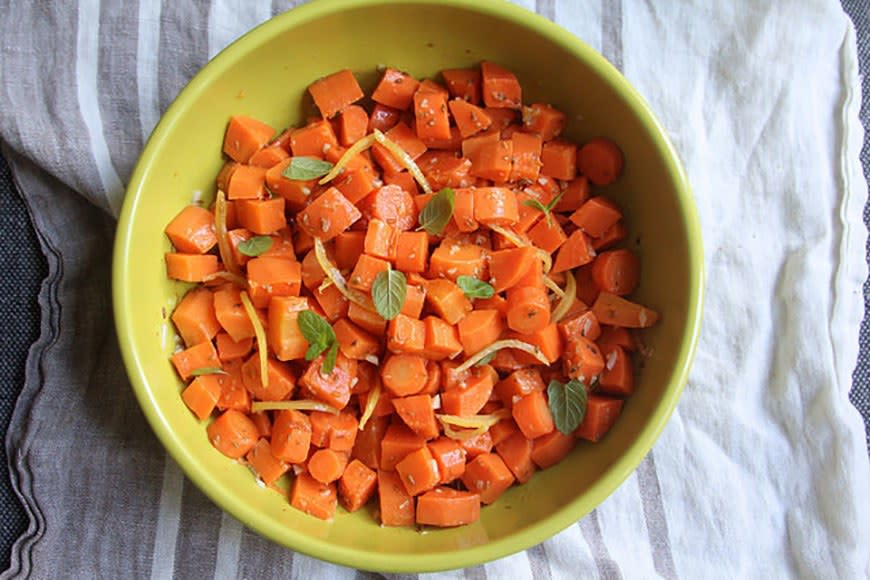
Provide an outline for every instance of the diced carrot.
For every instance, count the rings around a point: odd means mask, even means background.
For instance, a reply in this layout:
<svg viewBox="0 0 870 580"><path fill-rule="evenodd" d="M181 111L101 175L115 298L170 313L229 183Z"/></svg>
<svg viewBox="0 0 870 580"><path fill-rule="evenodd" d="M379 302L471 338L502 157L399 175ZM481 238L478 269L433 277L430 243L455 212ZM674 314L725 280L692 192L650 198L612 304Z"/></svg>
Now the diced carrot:
<svg viewBox="0 0 870 580"><path fill-rule="evenodd" d="M347 466L338 484L339 500L344 507L350 512L354 512L366 504L375 493L377 482L377 473L357 459L353 459Z"/></svg>
<svg viewBox="0 0 870 580"><path fill-rule="evenodd" d="M474 190L471 188L458 188L454 190L455 202L453 216L453 220L460 232L471 232L477 230L479 226L478 222L474 218Z"/></svg>
<svg viewBox="0 0 870 580"><path fill-rule="evenodd" d="M266 169L256 166L242 164L236 168L229 180L226 193L229 200L250 199L261 199L266 195L265 184Z"/></svg>
<svg viewBox="0 0 870 580"><path fill-rule="evenodd" d="M248 292L255 307L260 308L266 308L269 304L270 299L275 296L297 296L301 288L301 265L295 260L259 256L250 260L247 265L248 285Z"/></svg>
<svg viewBox="0 0 870 580"><path fill-rule="evenodd" d="M594 341L582 336L571 336L565 342L565 349L563 355L563 368L566 375L571 378L579 380L587 385L604 370L604 361L600 350Z"/></svg>
<svg viewBox="0 0 870 580"><path fill-rule="evenodd" d="M393 262L396 260L398 239L400 232L387 223L377 218L374 218L369 221L364 242L364 250L366 254L385 260Z"/></svg>
<svg viewBox="0 0 870 580"><path fill-rule="evenodd" d="M450 120L446 93L419 90L413 95L416 133L419 139L450 139Z"/></svg>
<svg viewBox="0 0 870 580"><path fill-rule="evenodd" d="M573 448L576 442L576 438L571 435L566 435L557 430L553 431L534 440L531 455L532 461L541 469L546 469L556 464L566 457Z"/></svg>
<svg viewBox="0 0 870 580"><path fill-rule="evenodd" d="M480 64L482 83L482 94L483 100L487 107L516 109L520 108L522 101L522 89L516 76L508 70L491 62L484 61Z"/></svg>
<svg viewBox="0 0 870 580"><path fill-rule="evenodd" d="M406 124L400 121L394 126L386 132L385 136L395 143L404 150L412 159L416 159L426 151L427 147L417 136L415 131ZM387 175L400 173L405 168L385 147L378 143L376 143L371 150L374 159Z"/></svg>
<svg viewBox="0 0 870 580"><path fill-rule="evenodd" d="M582 336L595 342L601 334L601 328L596 315L590 309L573 316L565 318L558 323L560 331L564 339L568 340L571 336Z"/></svg>
<svg viewBox="0 0 870 580"><path fill-rule="evenodd" d="M599 322L610 325L628 328L644 328L654 325L660 316L654 311L641 305L607 292L602 291L598 296L593 305L592 310L598 318Z"/></svg>
<svg viewBox="0 0 870 580"><path fill-rule="evenodd" d="M592 247L590 239L583 231L578 229L573 232L562 245L559 249L551 272L556 273L567 271L592 262L595 256L595 252Z"/></svg>
<svg viewBox="0 0 870 580"><path fill-rule="evenodd" d="M425 326L423 321L400 313L388 323L387 334L387 349L394 353L423 354L425 345Z"/></svg>
<svg viewBox="0 0 870 580"><path fill-rule="evenodd" d="M364 330L376 336L383 335L386 329L387 321L380 316L376 311L365 308L359 305L355 302L350 302L348 310L348 318Z"/></svg>
<svg viewBox="0 0 870 580"><path fill-rule="evenodd" d="M306 472L301 472L294 478L290 495L290 504L297 509L307 514L323 520L330 520L334 515L337 504L337 493L335 484L324 484L319 482Z"/></svg>
<svg viewBox="0 0 870 580"><path fill-rule="evenodd" d="M413 196L419 195L419 189L415 178L407 171L402 171L402 172L384 177L384 183L392 185L397 185Z"/></svg>
<svg viewBox="0 0 870 580"><path fill-rule="evenodd" d="M531 181L537 180L541 169L542 140L541 136L519 132L515 132L511 135L512 151L512 165L508 180L511 181L517 181L523 179Z"/></svg>
<svg viewBox="0 0 870 580"><path fill-rule="evenodd" d="M553 140L544 143L542 148L541 157L541 174L547 176L563 180L573 180L576 176L576 168L577 148L575 144L562 140Z"/></svg>
<svg viewBox="0 0 870 580"><path fill-rule="evenodd" d="M241 375L241 361L230 361L224 365L224 371L228 374L217 376L221 389L220 397L217 403L217 409L222 410L231 409L245 413L249 413L251 406L251 397L249 392L245 387Z"/></svg>
<svg viewBox="0 0 870 580"><path fill-rule="evenodd" d="M268 386L263 386L261 379L259 357L255 354L248 359L241 367L242 377L245 386L255 399L266 401L282 401L291 397L296 387L296 378L292 367L287 363L269 358L267 364Z"/></svg>
<svg viewBox="0 0 870 580"><path fill-rule="evenodd" d="M593 248L597 251L604 250L625 239L627 235L627 230L625 225L621 219L603 232L600 237L593 239Z"/></svg>
<svg viewBox="0 0 870 580"><path fill-rule="evenodd" d="M422 286L412 285L408 285L406 291L406 296L400 314L407 316L414 319L419 319L422 312L425 299L425 291Z"/></svg>
<svg viewBox="0 0 870 580"><path fill-rule="evenodd" d="M469 276L479 279L487 279L488 273L486 254L486 250L480 246L458 242L446 238L430 255L429 276L433 278L445 278L454 281L460 276Z"/></svg>
<svg viewBox="0 0 870 580"><path fill-rule="evenodd" d="M239 224L255 234L266 235L274 234L288 225L285 214L285 198L278 197L266 200L240 200L235 203Z"/></svg>
<svg viewBox="0 0 870 580"><path fill-rule="evenodd" d="M285 199L288 209L299 211L303 208L310 198L317 185L317 179L307 180L292 180L284 176L284 172L292 162L292 158L288 158L267 169L265 176L265 182L269 190Z"/></svg>
<svg viewBox="0 0 870 580"><path fill-rule="evenodd" d="M514 403L512 409L512 415L523 435L528 439L533 439L547 434L555 428L552 416L546 400L542 391L535 390Z"/></svg>
<svg viewBox="0 0 870 580"><path fill-rule="evenodd" d="M541 330L550 323L550 306L545 288L534 286L518 286L509 290L507 294L508 307L507 320L508 327L523 334L529 334Z"/></svg>
<svg viewBox="0 0 870 580"><path fill-rule="evenodd" d="M415 524L415 506L414 499L407 492L398 474L392 471L378 470L377 474L378 482L378 489L379 509L381 524L385 526L409 526Z"/></svg>
<svg viewBox="0 0 870 580"><path fill-rule="evenodd" d="M560 135L565 125L567 119L564 113L547 104L536 103L522 109L522 118L524 130L540 135L544 141L549 141Z"/></svg>
<svg viewBox="0 0 870 580"><path fill-rule="evenodd" d="M500 132L496 129L490 129L474 136L462 140L461 150L462 156L469 159L473 159L481 147L487 144L496 143L500 140Z"/></svg>
<svg viewBox="0 0 870 580"><path fill-rule="evenodd" d="M369 420L364 427L358 434L352 452L352 457L359 460L368 467L372 469L378 469L381 458L381 442L389 426L389 417L375 414Z"/></svg>
<svg viewBox="0 0 870 580"><path fill-rule="evenodd" d="M330 187L308 206L298 215L297 222L301 228L312 236L320 239L325 242L332 239L345 230L362 216L359 210L335 187Z"/></svg>
<svg viewBox="0 0 870 580"><path fill-rule="evenodd" d="M186 346L191 346L206 341L210 341L220 331L221 327L215 315L214 296L210 290L201 287L192 289L184 296L171 315L171 319Z"/></svg>
<svg viewBox="0 0 870 580"><path fill-rule="evenodd" d="M545 385L538 370L531 368L523 368L513 372L495 385L495 392L506 408L510 409L515 402L534 391L544 391Z"/></svg>
<svg viewBox="0 0 870 580"><path fill-rule="evenodd" d="M398 230L403 232L413 229L417 222L417 209L412 195L397 185L385 185L370 193L361 203L364 207L364 211L370 219L380 219Z"/></svg>
<svg viewBox="0 0 870 580"><path fill-rule="evenodd" d="M372 100L377 103L397 109L401 111L408 109L411 105L415 94L418 88L420 83L415 79L409 75L396 69L387 67L380 81L371 96Z"/></svg>
<svg viewBox="0 0 870 580"><path fill-rule="evenodd" d="M285 160L289 158L289 153L281 147L276 145L270 145L261 149L251 156L249 161L249 165L262 168L267 170Z"/></svg>
<svg viewBox="0 0 870 580"><path fill-rule="evenodd" d="M373 192L376 188L379 181L374 169L367 167L363 167L356 169L348 169L339 177L334 182L334 186L350 201L355 204Z"/></svg>
<svg viewBox="0 0 870 580"><path fill-rule="evenodd" d="M437 464L428 447L424 446L411 452L396 464L396 471L409 495L416 496L436 486L440 479Z"/></svg>
<svg viewBox="0 0 870 580"><path fill-rule="evenodd" d="M470 438L461 441L461 445L466 451L468 459L471 459L483 454L492 452L493 444L492 438L489 432L485 431Z"/></svg>
<svg viewBox="0 0 870 580"><path fill-rule="evenodd" d="M336 414L318 411L313 411L309 414L312 428L311 444L320 448L329 448L336 451L349 452L353 449L358 431L358 422L353 412L346 411Z"/></svg>
<svg viewBox="0 0 870 580"><path fill-rule="evenodd" d="M308 87L308 91L324 118L330 118L342 111L347 107L364 96L363 92L353 74L350 70L345 69L331 74L316 81Z"/></svg>
<svg viewBox="0 0 870 580"><path fill-rule="evenodd" d="M288 297L275 297L270 300L268 308L267 341L276 358L281 361L297 360L303 358L309 346L297 323L299 312L309 309L309 302L307 298L290 296ZM239 326L242 327L242 321L238 321ZM247 327L243 327L247 335Z"/></svg>
<svg viewBox="0 0 870 580"><path fill-rule="evenodd" d="M604 326L601 330L600 337L594 338L602 348L606 345L613 345L622 347L624 351L632 352L636 350L637 346L635 339L630 330L622 327L610 326Z"/></svg>
<svg viewBox="0 0 870 580"><path fill-rule="evenodd" d="M205 341L177 352L171 356L171 361L181 378L186 381L191 377L193 372L202 369L221 368L221 364L213 344L211 341Z"/></svg>
<svg viewBox="0 0 870 580"><path fill-rule="evenodd" d="M346 317L349 309L349 301L335 285L331 285L321 290L316 288L312 293L328 321L334 322L343 317Z"/></svg>
<svg viewBox="0 0 870 580"><path fill-rule="evenodd" d="M195 205L190 205L182 209L165 228L165 233L172 243L176 250L182 253L197 254L203 254L213 248L217 242L214 221L214 216L211 211Z"/></svg>
<svg viewBox="0 0 870 580"><path fill-rule="evenodd" d="M515 478L502 459L497 454L487 453L478 456L467 464L462 480L468 490L479 495L482 502L488 505L496 501L500 495L513 484Z"/></svg>
<svg viewBox="0 0 870 580"><path fill-rule="evenodd" d="M290 137L290 148L293 156L312 157L323 158L326 151L334 147L338 147L338 142L331 124L327 120L316 122L293 131Z"/></svg>
<svg viewBox="0 0 870 580"><path fill-rule="evenodd" d="M515 194L510 189L499 187L483 187L474 189L474 217L478 222L488 225L510 225L518 222L518 206Z"/></svg>
<svg viewBox="0 0 870 580"><path fill-rule="evenodd" d="M348 147L366 135L369 121L367 112L361 107L357 105L348 105L340 114L338 118L339 130L339 141L341 145Z"/></svg>
<svg viewBox="0 0 870 580"><path fill-rule="evenodd" d="M426 445L426 439L412 431L402 423L394 423L387 429L380 442L381 452L379 465L381 470L388 471L392 471L399 462L410 453Z"/></svg>
<svg viewBox="0 0 870 580"><path fill-rule="evenodd" d="M591 278L591 263L573 270L577 288L576 294L577 298L585 304L593 304L601 291Z"/></svg>
<svg viewBox="0 0 870 580"><path fill-rule="evenodd" d="M435 316L428 316L423 320L425 327L425 356L430 359L435 360L441 360L462 351L462 345L459 339L456 327Z"/></svg>
<svg viewBox="0 0 870 580"><path fill-rule="evenodd" d="M253 469L262 481L268 486L272 484L284 474L287 472L290 466L285 462L275 457L272 453L269 441L262 437L246 455L246 461Z"/></svg>
<svg viewBox="0 0 870 580"><path fill-rule="evenodd" d="M608 139L599 137L590 140L581 147L577 155L577 161L581 173L596 185L606 185L612 183L621 175L624 159L621 151L615 143Z"/></svg>
<svg viewBox="0 0 870 580"><path fill-rule="evenodd" d="M606 231L621 219L622 213L619 207L613 202L602 196L596 196L587 201L570 216L571 221L581 230L591 237L596 238L601 236Z"/></svg>
<svg viewBox="0 0 870 580"><path fill-rule="evenodd" d="M464 100L472 104L477 105L481 102L481 84L480 71L472 69L445 69L440 72L452 97Z"/></svg>
<svg viewBox="0 0 870 580"><path fill-rule="evenodd" d="M599 383L601 392L612 395L626 397L630 396L634 391L633 371L630 357L623 348L617 345L604 345L601 349L605 364Z"/></svg>
<svg viewBox="0 0 870 580"><path fill-rule="evenodd" d="M441 150L430 150L419 157L416 161L432 189L439 190L446 187L455 188L466 187L472 184L474 180L470 174L472 164L469 159L459 157L455 151Z"/></svg>
<svg viewBox="0 0 870 580"><path fill-rule="evenodd" d="M438 466L441 484L448 484L459 478L464 474L466 463L466 451L456 440L443 436L429 443L428 447Z"/></svg>
<svg viewBox="0 0 870 580"><path fill-rule="evenodd" d="M533 248L527 247L522 247L496 251L490 254L490 282L496 292L504 291L516 285L527 271L538 258Z"/></svg>
<svg viewBox="0 0 870 580"><path fill-rule="evenodd" d="M234 161L228 161L223 165L216 178L215 182L218 190L222 191L226 191L229 179L239 164Z"/></svg>
<svg viewBox="0 0 870 580"><path fill-rule="evenodd" d="M463 139L471 136L487 129L492 124L492 120L483 109L462 99L457 98L449 101L449 108L451 113Z"/></svg>
<svg viewBox="0 0 870 580"><path fill-rule="evenodd" d="M476 415L489 399L494 387L493 376L488 372L482 371L481 368L475 368L467 379L461 382L455 387L446 389L441 393L442 411L450 415L469 416Z"/></svg>
<svg viewBox="0 0 870 580"><path fill-rule="evenodd" d="M469 524L478 520L480 516L480 498L479 494L466 491L462 491L447 487L438 487L425 493L418 498L416 510L416 523L441 527L452 527Z"/></svg>
<svg viewBox="0 0 870 580"><path fill-rule="evenodd" d="M623 406L624 400L593 394L589 394L586 413L583 421L574 432L575 437L595 442L599 441L612 427L621 411Z"/></svg>
<svg viewBox="0 0 870 580"><path fill-rule="evenodd" d="M372 132L375 128L385 133L397 124L401 119L402 111L376 102L373 107L369 118L368 131ZM409 107L411 101L409 99Z"/></svg>
<svg viewBox="0 0 870 580"><path fill-rule="evenodd" d="M621 296L629 294L636 288L640 277L640 261L630 250L624 249L601 252L595 259L592 266L592 278L601 290Z"/></svg>
<svg viewBox="0 0 870 580"><path fill-rule="evenodd" d="M337 360L332 372L326 375L322 372L323 355L311 361L306 371L299 381L317 398L338 409L344 408L349 403L351 383L356 374L356 361L349 359L339 352L337 356Z"/></svg>
<svg viewBox="0 0 870 580"><path fill-rule="evenodd" d="M526 438L521 432L517 431L510 435L496 445L496 452L514 476L519 483L526 483L532 476L536 470L535 463L532 461L533 441Z"/></svg>
<svg viewBox="0 0 870 580"><path fill-rule="evenodd" d="M303 285L309 290L313 290L320 286L327 276L321 267L319 262L313 249L307 252L304 257L301 264L301 280ZM332 259L330 250L331 246L326 246L327 257Z"/></svg>
<svg viewBox="0 0 870 580"><path fill-rule="evenodd" d="M229 458L236 459L243 457L253 448L258 439L258 432L255 425L247 415L235 410L227 410L208 426L206 430L210 441L215 448Z"/></svg>
<svg viewBox="0 0 870 580"><path fill-rule="evenodd" d="M230 118L224 140L223 152L235 161L241 163L247 163L252 155L262 147L266 145L275 134L275 130L270 126L262 122L247 116L237 115Z"/></svg>
<svg viewBox="0 0 870 580"><path fill-rule="evenodd" d="M567 237L562 227L557 220L552 220L540 219L536 225L529 230L528 235L529 239L535 246L551 254L561 247L566 242Z"/></svg>
<svg viewBox="0 0 870 580"><path fill-rule="evenodd" d="M426 284L426 294L427 302L438 316L445 320L449 324L455 324L472 310L472 305L461 290L454 282L444 279L435 279Z"/></svg>
<svg viewBox="0 0 870 580"><path fill-rule="evenodd" d="M324 484L329 484L338 480L344 472L348 462L348 457L346 453L341 453L328 448L316 450L308 460L307 467L310 474L314 479Z"/></svg>
<svg viewBox="0 0 870 580"><path fill-rule="evenodd" d="M255 425L261 438L270 438L272 431L272 424L268 412L264 411L252 413L249 416Z"/></svg>
<svg viewBox="0 0 870 580"><path fill-rule="evenodd" d="M354 267L358 258L364 252L364 242L366 233L361 231L345 231L338 235L334 240L334 257L336 266L341 270L349 269Z"/></svg>
<svg viewBox="0 0 870 580"><path fill-rule="evenodd" d="M166 253L165 258L167 273L167 277L186 282L201 282L208 276L218 271L218 264L216 256L208 254L198 254Z"/></svg>
<svg viewBox="0 0 870 580"><path fill-rule="evenodd" d="M425 272L427 268L428 248L428 236L426 232L406 232L399 233L395 248L395 263L398 270L405 272L415 272L420 273Z"/></svg>
<svg viewBox="0 0 870 580"><path fill-rule="evenodd" d="M458 324L459 338L466 357L470 357L499 339L504 329L504 323L500 314L497 310L482 309L470 311Z"/></svg>
<svg viewBox="0 0 870 580"><path fill-rule="evenodd" d="M355 267L348 281L348 286L366 292L370 291L376 277L382 272L390 270L390 265L388 261L373 257L367 254L362 254L359 258Z"/></svg>
<svg viewBox="0 0 870 580"><path fill-rule="evenodd" d="M426 370L426 362L423 357L415 354L393 354L387 357L381 371L381 376L384 386L395 396L399 397L417 394L425 384L427 375Z"/></svg>
<svg viewBox="0 0 870 580"><path fill-rule="evenodd" d="M183 400L190 410L201 420L208 418L213 411L220 397L221 389L217 375L203 375L195 378L184 390L181 395Z"/></svg>
<svg viewBox="0 0 870 580"><path fill-rule="evenodd" d="M349 358L360 360L364 359L368 356L375 356L380 350L380 346L376 337L363 330L345 318L342 318L334 324L333 328L342 353Z"/></svg>
<svg viewBox="0 0 870 580"><path fill-rule="evenodd" d="M548 325L539 331L527 334L515 334L511 336L529 344L536 345L543 355L552 363L559 359L562 354L562 341L556 323L552 322ZM528 364L539 364L536 360L527 353L520 351L513 351L519 360Z"/></svg>
<svg viewBox="0 0 870 580"><path fill-rule="evenodd" d="M513 147L511 140L499 140L497 141L485 141L476 147L475 151L470 156L472 163L471 172L473 176L491 180L497 182L506 182L510 175L512 165Z"/></svg>
<svg viewBox="0 0 870 580"><path fill-rule="evenodd" d="M393 406L396 412L406 425L415 433L423 437L427 440L433 439L438 436L439 432L438 425L436 421L431 396L427 394L420 394L411 396L392 399Z"/></svg>

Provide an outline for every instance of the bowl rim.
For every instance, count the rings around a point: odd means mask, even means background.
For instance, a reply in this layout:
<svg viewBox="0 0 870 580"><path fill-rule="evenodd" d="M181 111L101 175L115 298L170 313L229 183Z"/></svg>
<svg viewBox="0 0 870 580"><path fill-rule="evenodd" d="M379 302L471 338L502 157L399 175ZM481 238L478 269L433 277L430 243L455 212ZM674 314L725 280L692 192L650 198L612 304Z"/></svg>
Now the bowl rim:
<svg viewBox="0 0 870 580"><path fill-rule="evenodd" d="M251 529L282 546L322 560L359 569L405 573L438 571L468 567L501 558L537 545L585 516L617 489L647 455L672 414L687 380L699 339L703 308L704 264L700 224L688 179L676 151L665 130L641 95L604 57L573 34L542 16L505 0L315 0L273 17L245 34L211 59L184 87L163 115L147 141L130 179L117 226L113 257L112 291L114 316L123 362L138 402L157 437L188 478L216 504ZM552 516L501 539L451 553L448 559L443 554L382 554L332 545L327 540L287 534L287 528L272 520L258 519L258 512L244 503L238 503L226 489L193 467L195 459L174 433L147 385L146 372L128 337L133 326L134 301L127 280L131 267L125 256L130 252L134 212L142 199L143 184L157 151L189 103L230 66L236 58L290 28L321 18L346 8L357 8L401 4L460 8L528 28L583 61L607 84L617 92L650 135L676 188L678 204L689 240L688 323L678 355L679 363L652 418L628 448L582 496L568 503Z"/></svg>

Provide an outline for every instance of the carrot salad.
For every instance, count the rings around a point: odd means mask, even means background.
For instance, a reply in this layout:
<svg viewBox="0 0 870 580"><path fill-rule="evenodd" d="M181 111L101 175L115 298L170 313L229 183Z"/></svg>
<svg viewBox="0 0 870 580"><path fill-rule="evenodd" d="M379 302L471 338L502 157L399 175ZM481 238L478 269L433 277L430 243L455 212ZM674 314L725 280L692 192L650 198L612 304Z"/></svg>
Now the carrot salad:
<svg viewBox="0 0 870 580"><path fill-rule="evenodd" d="M245 462L266 486L285 489L292 506L317 518L332 519L339 503L349 512L378 501L377 518L386 526L456 526L471 523L506 490L564 459L579 439L596 443L609 431L634 388L637 330L657 323L658 313L628 298L640 280L640 260L620 243L628 236L619 205L601 192L621 175L624 159L618 146L603 136L579 144L562 137L567 115L544 103L524 104L517 76L495 63L483 62L478 68L442 70L440 83L388 68L367 98L351 71L345 69L313 82L307 89L320 114L302 126L279 131L256 119L241 115L230 118L222 148L228 160L217 176L216 200L209 208L197 203L185 207L164 230L175 249L165 255L168 277L194 284L175 308L171 318L183 344L170 360L186 385L180 398L203 423L211 444L227 457Z"/></svg>

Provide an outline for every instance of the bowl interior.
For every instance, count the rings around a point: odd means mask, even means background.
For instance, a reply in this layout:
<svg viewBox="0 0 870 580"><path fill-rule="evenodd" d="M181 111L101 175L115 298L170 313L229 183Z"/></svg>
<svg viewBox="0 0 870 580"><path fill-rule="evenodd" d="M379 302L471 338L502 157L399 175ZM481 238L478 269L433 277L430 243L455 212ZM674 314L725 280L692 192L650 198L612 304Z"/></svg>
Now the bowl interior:
<svg viewBox="0 0 870 580"><path fill-rule="evenodd" d="M588 513L621 483L647 452L673 409L686 378L700 318L701 247L690 191L669 144L635 92L597 53L543 18L501 1L408 2L396 4L376 0L351 2L314 2L270 21L223 52L196 77L167 112L149 142L131 181L117 236L115 260L115 312L125 361L135 392L155 432L187 474L216 503L256 531L295 550L358 568L401 571L445 569L474 564L532 546ZM533 478L528 484L512 488L472 526L424 533L380 527L366 509L351 515L340 509L334 521L326 523L293 510L279 494L258 487L248 469L221 456L208 442L203 428L178 398L182 386L167 359L176 344L169 314L188 286L166 280L162 254L171 247L162 232L167 222L200 191L207 200L214 196L214 178L222 164L221 145L227 121L232 114L249 114L280 128L301 122L312 109L304 90L314 79L344 67L354 70L366 90L375 84L379 63L397 67L420 77L435 75L440 69L475 65L485 58L512 68L523 84L525 102L548 102L568 113L567 135L577 141L604 134L618 141L627 159L624 178L606 191L624 206L631 235L629 245L642 257L643 275L637 298L662 312L662 322L644 336L655 353L643 366L637 389L612 432L599 445L580 443L568 459Z"/></svg>

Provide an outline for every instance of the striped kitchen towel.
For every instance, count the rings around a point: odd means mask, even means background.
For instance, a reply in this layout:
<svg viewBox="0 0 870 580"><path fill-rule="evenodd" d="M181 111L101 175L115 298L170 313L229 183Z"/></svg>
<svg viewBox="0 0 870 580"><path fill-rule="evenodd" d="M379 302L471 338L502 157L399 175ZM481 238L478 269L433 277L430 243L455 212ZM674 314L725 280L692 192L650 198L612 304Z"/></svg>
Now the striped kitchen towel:
<svg viewBox="0 0 870 580"><path fill-rule="evenodd" d="M857 159L863 132L858 121L859 92L854 30L836 0L766 1L523 0L521 4L559 23L608 57L646 97L672 136L693 184L704 233L708 277L705 324L690 382L670 423L641 467L598 509L543 544L493 563L439 575L448 578L621 578L866 577L870 570L870 480L862 423L846 398L858 343L866 234L860 216L868 192ZM46 254L50 270L39 297L43 329L28 358L27 378L6 439L13 483L31 523L14 547L11 566L2 577L143 578L368 578L374 574L327 564L269 543L221 512L192 486L159 446L136 405L122 367L110 315L111 240L126 181L149 133L176 94L206 61L247 30L295 3L278 0L100 0L20 2L1 0L0 5L0 138Z"/></svg>

